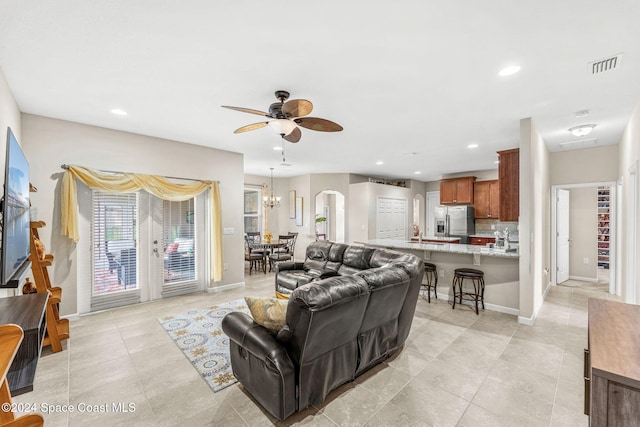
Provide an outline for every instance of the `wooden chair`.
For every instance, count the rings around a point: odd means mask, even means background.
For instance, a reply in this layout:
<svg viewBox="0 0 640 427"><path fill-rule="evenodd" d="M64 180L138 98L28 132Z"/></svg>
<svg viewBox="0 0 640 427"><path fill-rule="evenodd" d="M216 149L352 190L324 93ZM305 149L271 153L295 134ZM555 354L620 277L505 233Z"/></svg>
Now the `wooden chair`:
<svg viewBox="0 0 640 427"><path fill-rule="evenodd" d="M251 245L251 241L249 236L245 235L245 254L244 252L245 261L249 261L249 272L250 276L253 268L257 271L258 267L262 267L264 269L263 265L264 259L264 253L261 251L256 251L252 250Z"/></svg>
<svg viewBox="0 0 640 427"><path fill-rule="evenodd" d="M271 271L273 267L274 263L282 261L292 260L294 252L295 246L296 236L289 234L287 235L279 235L279 243L283 243L283 247L269 255L269 271Z"/></svg>
<svg viewBox="0 0 640 427"><path fill-rule="evenodd" d="M30 414L16 418L11 408L12 401L9 386L6 377L6 375L13 360L23 339L24 334L22 329L16 325L0 325L0 372L1 376L0 381L0 405L2 405L2 410L0 410L0 426L23 427L38 427L44 425L44 420L42 416L38 414ZM9 404L8 410L4 407Z"/></svg>

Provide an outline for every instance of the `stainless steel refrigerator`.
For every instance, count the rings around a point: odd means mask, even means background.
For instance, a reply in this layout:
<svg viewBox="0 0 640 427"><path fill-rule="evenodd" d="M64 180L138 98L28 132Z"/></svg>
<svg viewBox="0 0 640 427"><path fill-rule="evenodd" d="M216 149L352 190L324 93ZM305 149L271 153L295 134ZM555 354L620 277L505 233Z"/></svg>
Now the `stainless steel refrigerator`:
<svg viewBox="0 0 640 427"><path fill-rule="evenodd" d="M469 236L475 233L474 207L470 206L449 206L439 205L435 207L435 236L460 238L460 244L469 244Z"/></svg>

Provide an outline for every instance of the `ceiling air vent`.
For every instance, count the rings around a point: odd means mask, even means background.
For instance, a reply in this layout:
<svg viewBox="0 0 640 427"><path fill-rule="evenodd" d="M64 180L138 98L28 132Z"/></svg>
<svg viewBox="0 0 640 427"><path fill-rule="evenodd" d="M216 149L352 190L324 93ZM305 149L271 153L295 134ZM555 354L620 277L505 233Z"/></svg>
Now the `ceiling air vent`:
<svg viewBox="0 0 640 427"><path fill-rule="evenodd" d="M574 141L562 142L558 144L561 149L577 149L591 147L597 145L599 139L595 138L589 139L583 139Z"/></svg>
<svg viewBox="0 0 640 427"><path fill-rule="evenodd" d="M594 75L600 74L604 72L611 71L621 66L622 53L616 55L603 59L595 61L588 63L588 67L591 74Z"/></svg>

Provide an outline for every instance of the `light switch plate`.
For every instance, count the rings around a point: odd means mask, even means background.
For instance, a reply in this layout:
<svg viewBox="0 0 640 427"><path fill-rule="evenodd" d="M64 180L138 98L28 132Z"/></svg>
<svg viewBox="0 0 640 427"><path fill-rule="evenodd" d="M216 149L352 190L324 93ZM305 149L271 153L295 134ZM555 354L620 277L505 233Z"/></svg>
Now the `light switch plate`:
<svg viewBox="0 0 640 427"><path fill-rule="evenodd" d="M223 234L227 235L231 235L234 234L235 231L233 227L227 228L225 227L223 231Z"/></svg>

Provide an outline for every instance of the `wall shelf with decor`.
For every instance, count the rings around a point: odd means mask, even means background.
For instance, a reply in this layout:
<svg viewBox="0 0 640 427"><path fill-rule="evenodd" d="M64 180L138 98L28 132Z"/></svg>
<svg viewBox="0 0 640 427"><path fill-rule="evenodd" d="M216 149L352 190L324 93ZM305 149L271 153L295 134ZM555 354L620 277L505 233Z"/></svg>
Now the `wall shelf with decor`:
<svg viewBox="0 0 640 427"><path fill-rule="evenodd" d="M597 211L598 219L597 237L598 251L598 268L605 269L609 269L610 243L610 187L606 186L598 187L598 207Z"/></svg>

